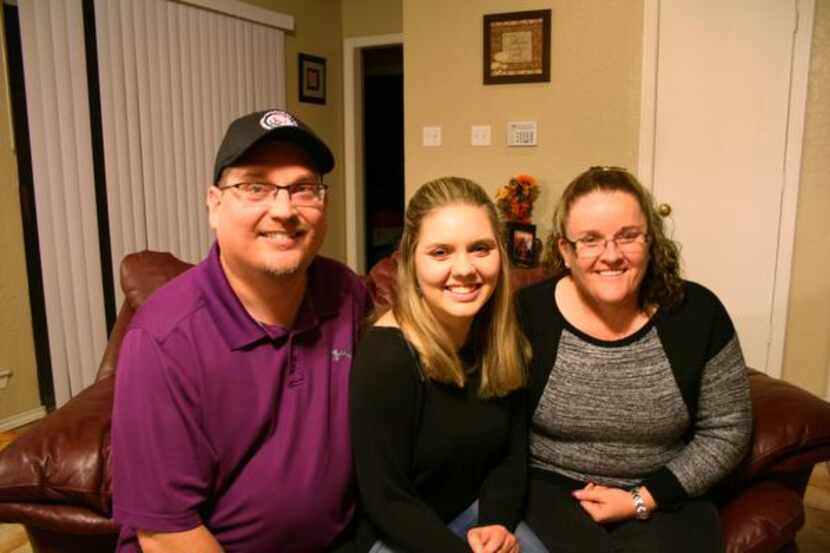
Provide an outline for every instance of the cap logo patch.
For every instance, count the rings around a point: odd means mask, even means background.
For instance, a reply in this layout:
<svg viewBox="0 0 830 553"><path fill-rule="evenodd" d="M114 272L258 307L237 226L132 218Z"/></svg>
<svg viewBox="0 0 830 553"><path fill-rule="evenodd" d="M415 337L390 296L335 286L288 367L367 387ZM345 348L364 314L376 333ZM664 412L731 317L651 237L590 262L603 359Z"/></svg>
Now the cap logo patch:
<svg viewBox="0 0 830 553"><path fill-rule="evenodd" d="M288 113L280 111L271 111L264 114L260 121L261 127L268 130L286 126L298 127L297 121Z"/></svg>

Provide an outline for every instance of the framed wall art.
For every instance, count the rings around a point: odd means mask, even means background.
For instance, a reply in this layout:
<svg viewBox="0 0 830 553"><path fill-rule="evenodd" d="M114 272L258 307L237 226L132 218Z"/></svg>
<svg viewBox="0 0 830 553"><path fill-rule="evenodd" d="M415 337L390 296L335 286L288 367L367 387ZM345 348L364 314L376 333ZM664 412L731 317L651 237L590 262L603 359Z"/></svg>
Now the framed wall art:
<svg viewBox="0 0 830 553"><path fill-rule="evenodd" d="M551 28L551 9L485 15L483 22L483 84L500 84L542 82L550 82Z"/></svg>
<svg viewBox="0 0 830 553"><path fill-rule="evenodd" d="M526 224L511 222L506 225L508 236L508 245L510 258L514 265L522 267L531 267L537 264L538 251L541 245L536 238L536 226L532 224Z"/></svg>
<svg viewBox="0 0 830 553"><path fill-rule="evenodd" d="M309 103L322 104L326 104L326 60L324 58L302 53L298 53L299 80L299 101Z"/></svg>

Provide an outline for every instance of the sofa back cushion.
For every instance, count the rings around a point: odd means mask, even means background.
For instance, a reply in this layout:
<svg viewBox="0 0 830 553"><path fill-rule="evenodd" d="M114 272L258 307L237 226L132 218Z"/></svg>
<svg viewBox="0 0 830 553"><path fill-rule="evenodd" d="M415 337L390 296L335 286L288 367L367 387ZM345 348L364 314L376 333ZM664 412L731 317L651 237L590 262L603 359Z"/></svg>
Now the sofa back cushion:
<svg viewBox="0 0 830 553"><path fill-rule="evenodd" d="M98 381L114 373L116 369L118 354L123 336L135 312L154 291L191 267L192 265L178 259L168 252L144 251L131 254L122 259L120 271L120 279L125 298L109 340L96 377Z"/></svg>

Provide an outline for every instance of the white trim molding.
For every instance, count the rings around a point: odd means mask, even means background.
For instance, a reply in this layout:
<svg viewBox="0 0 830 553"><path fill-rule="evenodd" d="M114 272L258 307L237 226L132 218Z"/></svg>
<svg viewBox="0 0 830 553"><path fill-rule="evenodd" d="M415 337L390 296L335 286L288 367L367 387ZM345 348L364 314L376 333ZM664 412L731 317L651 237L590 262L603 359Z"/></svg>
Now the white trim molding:
<svg viewBox="0 0 830 553"><path fill-rule="evenodd" d="M643 50L641 76L641 96L639 148L637 178L647 189L653 190L654 163L656 132L656 122L659 45L659 0L645 0L643 16Z"/></svg>
<svg viewBox="0 0 830 553"><path fill-rule="evenodd" d="M358 193L357 154L357 128L357 121L362 112L359 102L362 98L362 91L356 95L355 72L360 66L360 50L367 47L397 44L403 44L403 34L396 34L377 35L345 39L343 51L343 74L344 92L343 96L344 114L344 163L346 211L346 236L347 264L358 273L364 273L367 268L363 267L365 257L364 230L360 216L364 213L364 198Z"/></svg>
<svg viewBox="0 0 830 553"><path fill-rule="evenodd" d="M294 17L262 8L237 0L172 0L202 8L241 19L287 31L294 31Z"/></svg>
<svg viewBox="0 0 830 553"><path fill-rule="evenodd" d="M3 432L16 429L33 422L37 421L46 416L47 412L43 406L37 407L0 420L0 432Z"/></svg>
<svg viewBox="0 0 830 553"><path fill-rule="evenodd" d="M796 228L797 208L808 85L809 69L815 9L815 0L796 0L797 20L794 36L788 126L787 130L784 178L779 226L779 240L771 319L771 333L767 358L767 374L778 378L782 376L787 328L794 245Z"/></svg>

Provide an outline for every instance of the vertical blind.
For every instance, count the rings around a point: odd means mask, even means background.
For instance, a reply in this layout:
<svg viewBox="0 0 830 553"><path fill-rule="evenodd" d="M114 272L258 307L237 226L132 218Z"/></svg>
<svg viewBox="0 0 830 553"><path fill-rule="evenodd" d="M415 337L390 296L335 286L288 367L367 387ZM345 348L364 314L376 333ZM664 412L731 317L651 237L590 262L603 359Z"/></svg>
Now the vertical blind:
<svg viewBox="0 0 830 553"><path fill-rule="evenodd" d="M50 352L56 403L61 405L93 380L106 343L106 333L92 158L88 94L81 0L19 0L19 6L24 74L40 252Z"/></svg>
<svg viewBox="0 0 830 553"><path fill-rule="evenodd" d="M126 254L145 249L168 251L186 261L195 262L205 256L211 240L205 204L215 153L229 121L245 113L285 105L283 32L276 28L168 0L94 0L106 184L116 305L124 301L118 279L120 261ZM60 405L92 382L107 341L95 197L82 0L19 0L24 72L47 319L56 403Z"/></svg>
<svg viewBox="0 0 830 553"><path fill-rule="evenodd" d="M104 146L113 270L115 276L124 254L145 249L168 251L185 261L196 262L206 254L211 238L205 203L206 191L211 182L214 156L229 121L247 112L285 105L283 31L206 10L166 0L96 0L95 5ZM122 299L120 287L116 286L118 304Z"/></svg>

